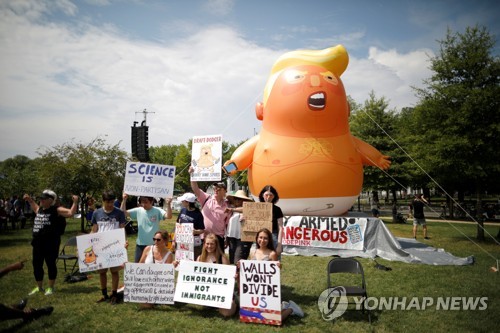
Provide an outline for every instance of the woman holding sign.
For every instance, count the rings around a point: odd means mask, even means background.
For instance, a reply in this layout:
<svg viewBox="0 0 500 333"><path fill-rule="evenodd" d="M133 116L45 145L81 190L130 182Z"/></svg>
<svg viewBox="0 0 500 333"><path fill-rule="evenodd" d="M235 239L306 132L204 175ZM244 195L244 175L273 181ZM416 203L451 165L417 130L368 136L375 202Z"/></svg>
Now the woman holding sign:
<svg viewBox="0 0 500 333"><path fill-rule="evenodd" d="M198 262L203 262L208 263L229 265L230 263L228 259L222 251L219 244L219 239L214 233L210 233L205 236L204 243L201 255L197 259ZM231 305L231 309L218 308L220 314L225 317L230 317L236 312L237 306L233 299Z"/></svg>
<svg viewBox="0 0 500 333"><path fill-rule="evenodd" d="M167 247L169 239L169 235L167 231L158 231L154 234L153 239L154 245L147 246L144 250L141 258L139 263L154 264L172 264L174 260L174 257ZM141 304L141 308L144 309L152 308L155 304L147 303Z"/></svg>
<svg viewBox="0 0 500 333"><path fill-rule="evenodd" d="M278 261L278 255L275 249L273 239L271 232L268 229L264 228L257 232L256 239L256 249L251 252L249 260L276 261ZM289 302L284 301L282 304L281 319L282 323L287 317L291 315L295 315L301 317L305 316L302 310L294 301L290 300ZM246 316L252 316L252 313L246 312L242 310ZM264 316L268 314L266 314L259 314ZM280 267L279 263L277 267ZM271 318L265 318L268 319L273 319Z"/></svg>
<svg viewBox="0 0 500 333"><path fill-rule="evenodd" d="M130 217L132 220L136 220L138 224L138 234L136 242L135 258L134 262L138 263L146 246L153 245L152 238L159 229L160 220L172 219L171 198L166 198L164 204L166 211L153 205L155 200L153 197L140 196L139 200L141 207L133 208L126 211L126 205L128 194L123 193L123 200L121 206L121 210L125 213L126 217Z"/></svg>
<svg viewBox="0 0 500 333"><path fill-rule="evenodd" d="M173 255L166 246L169 240L169 235L167 231L157 231L153 237L154 245L147 246L144 250L141 258L139 263L144 263L151 264L149 263L160 264L169 264L173 263L174 259Z"/></svg>
<svg viewBox="0 0 500 333"><path fill-rule="evenodd" d="M227 228L227 239L229 246L229 258L231 264L235 264L241 259L247 260L253 242L245 242L241 241L241 225L243 221L243 214L237 209L242 207L244 201L253 202L253 199L247 197L243 190L239 190L234 193L227 195L227 198L232 207L230 210L231 214Z"/></svg>
<svg viewBox="0 0 500 333"><path fill-rule="evenodd" d="M273 204L272 211L272 238L274 244L278 244L278 239L281 239L282 235L283 223L283 213L280 207L276 206L276 204L279 200L279 196L277 191L274 187L270 185L266 185L261 191L259 195L259 202L268 202ZM281 257L281 248L277 249L278 261Z"/></svg>
<svg viewBox="0 0 500 333"><path fill-rule="evenodd" d="M181 224L186 223L193 223L194 247L194 260L201 254L202 250L202 243L201 236L204 232L205 228L203 215L199 209L195 205L196 200L196 196L192 193L185 193L177 200L181 201L182 207L177 219L177 223Z"/></svg>

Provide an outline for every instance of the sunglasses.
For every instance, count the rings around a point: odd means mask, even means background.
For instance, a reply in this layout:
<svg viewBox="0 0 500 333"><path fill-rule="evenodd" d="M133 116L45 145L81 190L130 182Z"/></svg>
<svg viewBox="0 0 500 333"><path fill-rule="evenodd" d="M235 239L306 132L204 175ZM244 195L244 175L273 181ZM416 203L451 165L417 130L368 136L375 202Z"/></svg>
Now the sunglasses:
<svg viewBox="0 0 500 333"><path fill-rule="evenodd" d="M162 238L153 238L153 241L162 241Z"/></svg>

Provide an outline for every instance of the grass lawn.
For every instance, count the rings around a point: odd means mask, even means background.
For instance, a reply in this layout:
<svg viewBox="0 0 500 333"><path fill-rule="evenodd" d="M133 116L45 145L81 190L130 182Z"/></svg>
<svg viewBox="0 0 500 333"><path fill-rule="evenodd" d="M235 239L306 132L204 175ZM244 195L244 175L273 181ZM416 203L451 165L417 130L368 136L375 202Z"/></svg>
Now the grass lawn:
<svg viewBox="0 0 500 333"><path fill-rule="evenodd" d="M0 331L4 332L116 332L256 332L477 332L498 332L500 308L500 275L489 270L500 256L500 248L492 240L476 245L447 223L428 223L430 239L425 242L460 257L474 255L476 264L469 266L437 266L401 263L377 259L380 264L391 267L391 272L375 269L373 259L359 259L365 270L369 297L397 297L401 298L424 297L488 297L486 310L478 311L462 310L444 311L432 306L424 310L372 310L372 326L360 312L349 311L333 322L323 320L317 305L318 297L326 287L326 266L331 257L302 257L283 256L282 283L282 300L292 299L300 305L306 314L304 318L289 317L282 327L240 323L237 317L226 319L221 318L215 310L181 303L169 306L159 306L152 310L138 311L138 303L119 304L115 306L105 303L95 304L100 297L98 274L91 274L89 280L71 284L64 282L64 271L60 261L55 293L51 296L37 295L29 298L28 306L35 307L53 305L55 309L52 315L27 324L14 320L0 323ZM9 273L0 280L1 302L5 304L15 304L35 286L31 261L31 230L2 231L0 235L0 267L22 259L29 259L23 270ZM398 237L411 237L411 224L404 225L387 223L388 228ZM62 242L79 232L79 221L70 219ZM473 240L477 231L475 225L457 224L455 226ZM135 247L135 236L129 238L129 258L133 258ZM173 222L162 221L162 229L173 230ZM487 226L487 231L494 235L498 234L498 226Z"/></svg>

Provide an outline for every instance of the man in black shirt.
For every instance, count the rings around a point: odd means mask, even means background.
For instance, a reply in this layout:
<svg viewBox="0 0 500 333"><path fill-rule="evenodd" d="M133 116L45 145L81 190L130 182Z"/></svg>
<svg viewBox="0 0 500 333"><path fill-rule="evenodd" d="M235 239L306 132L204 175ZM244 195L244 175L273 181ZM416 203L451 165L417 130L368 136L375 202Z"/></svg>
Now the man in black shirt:
<svg viewBox="0 0 500 333"><path fill-rule="evenodd" d="M412 203L413 215L413 235L416 240L417 229L418 225L422 225L424 237L424 239L429 239L429 237L427 237L427 229L426 222L424 214L424 210L425 204L428 204L427 200L421 194L417 194L414 199Z"/></svg>

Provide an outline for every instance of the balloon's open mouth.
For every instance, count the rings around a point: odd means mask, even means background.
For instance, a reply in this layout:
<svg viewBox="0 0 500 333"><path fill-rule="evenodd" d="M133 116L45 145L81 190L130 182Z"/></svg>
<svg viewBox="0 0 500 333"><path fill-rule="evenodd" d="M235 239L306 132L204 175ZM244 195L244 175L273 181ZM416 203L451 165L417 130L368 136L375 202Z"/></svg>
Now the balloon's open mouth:
<svg viewBox="0 0 500 333"><path fill-rule="evenodd" d="M326 98L325 93L321 92L317 92L309 96L308 101L308 105L311 110L315 111L319 111L324 109L326 104Z"/></svg>

